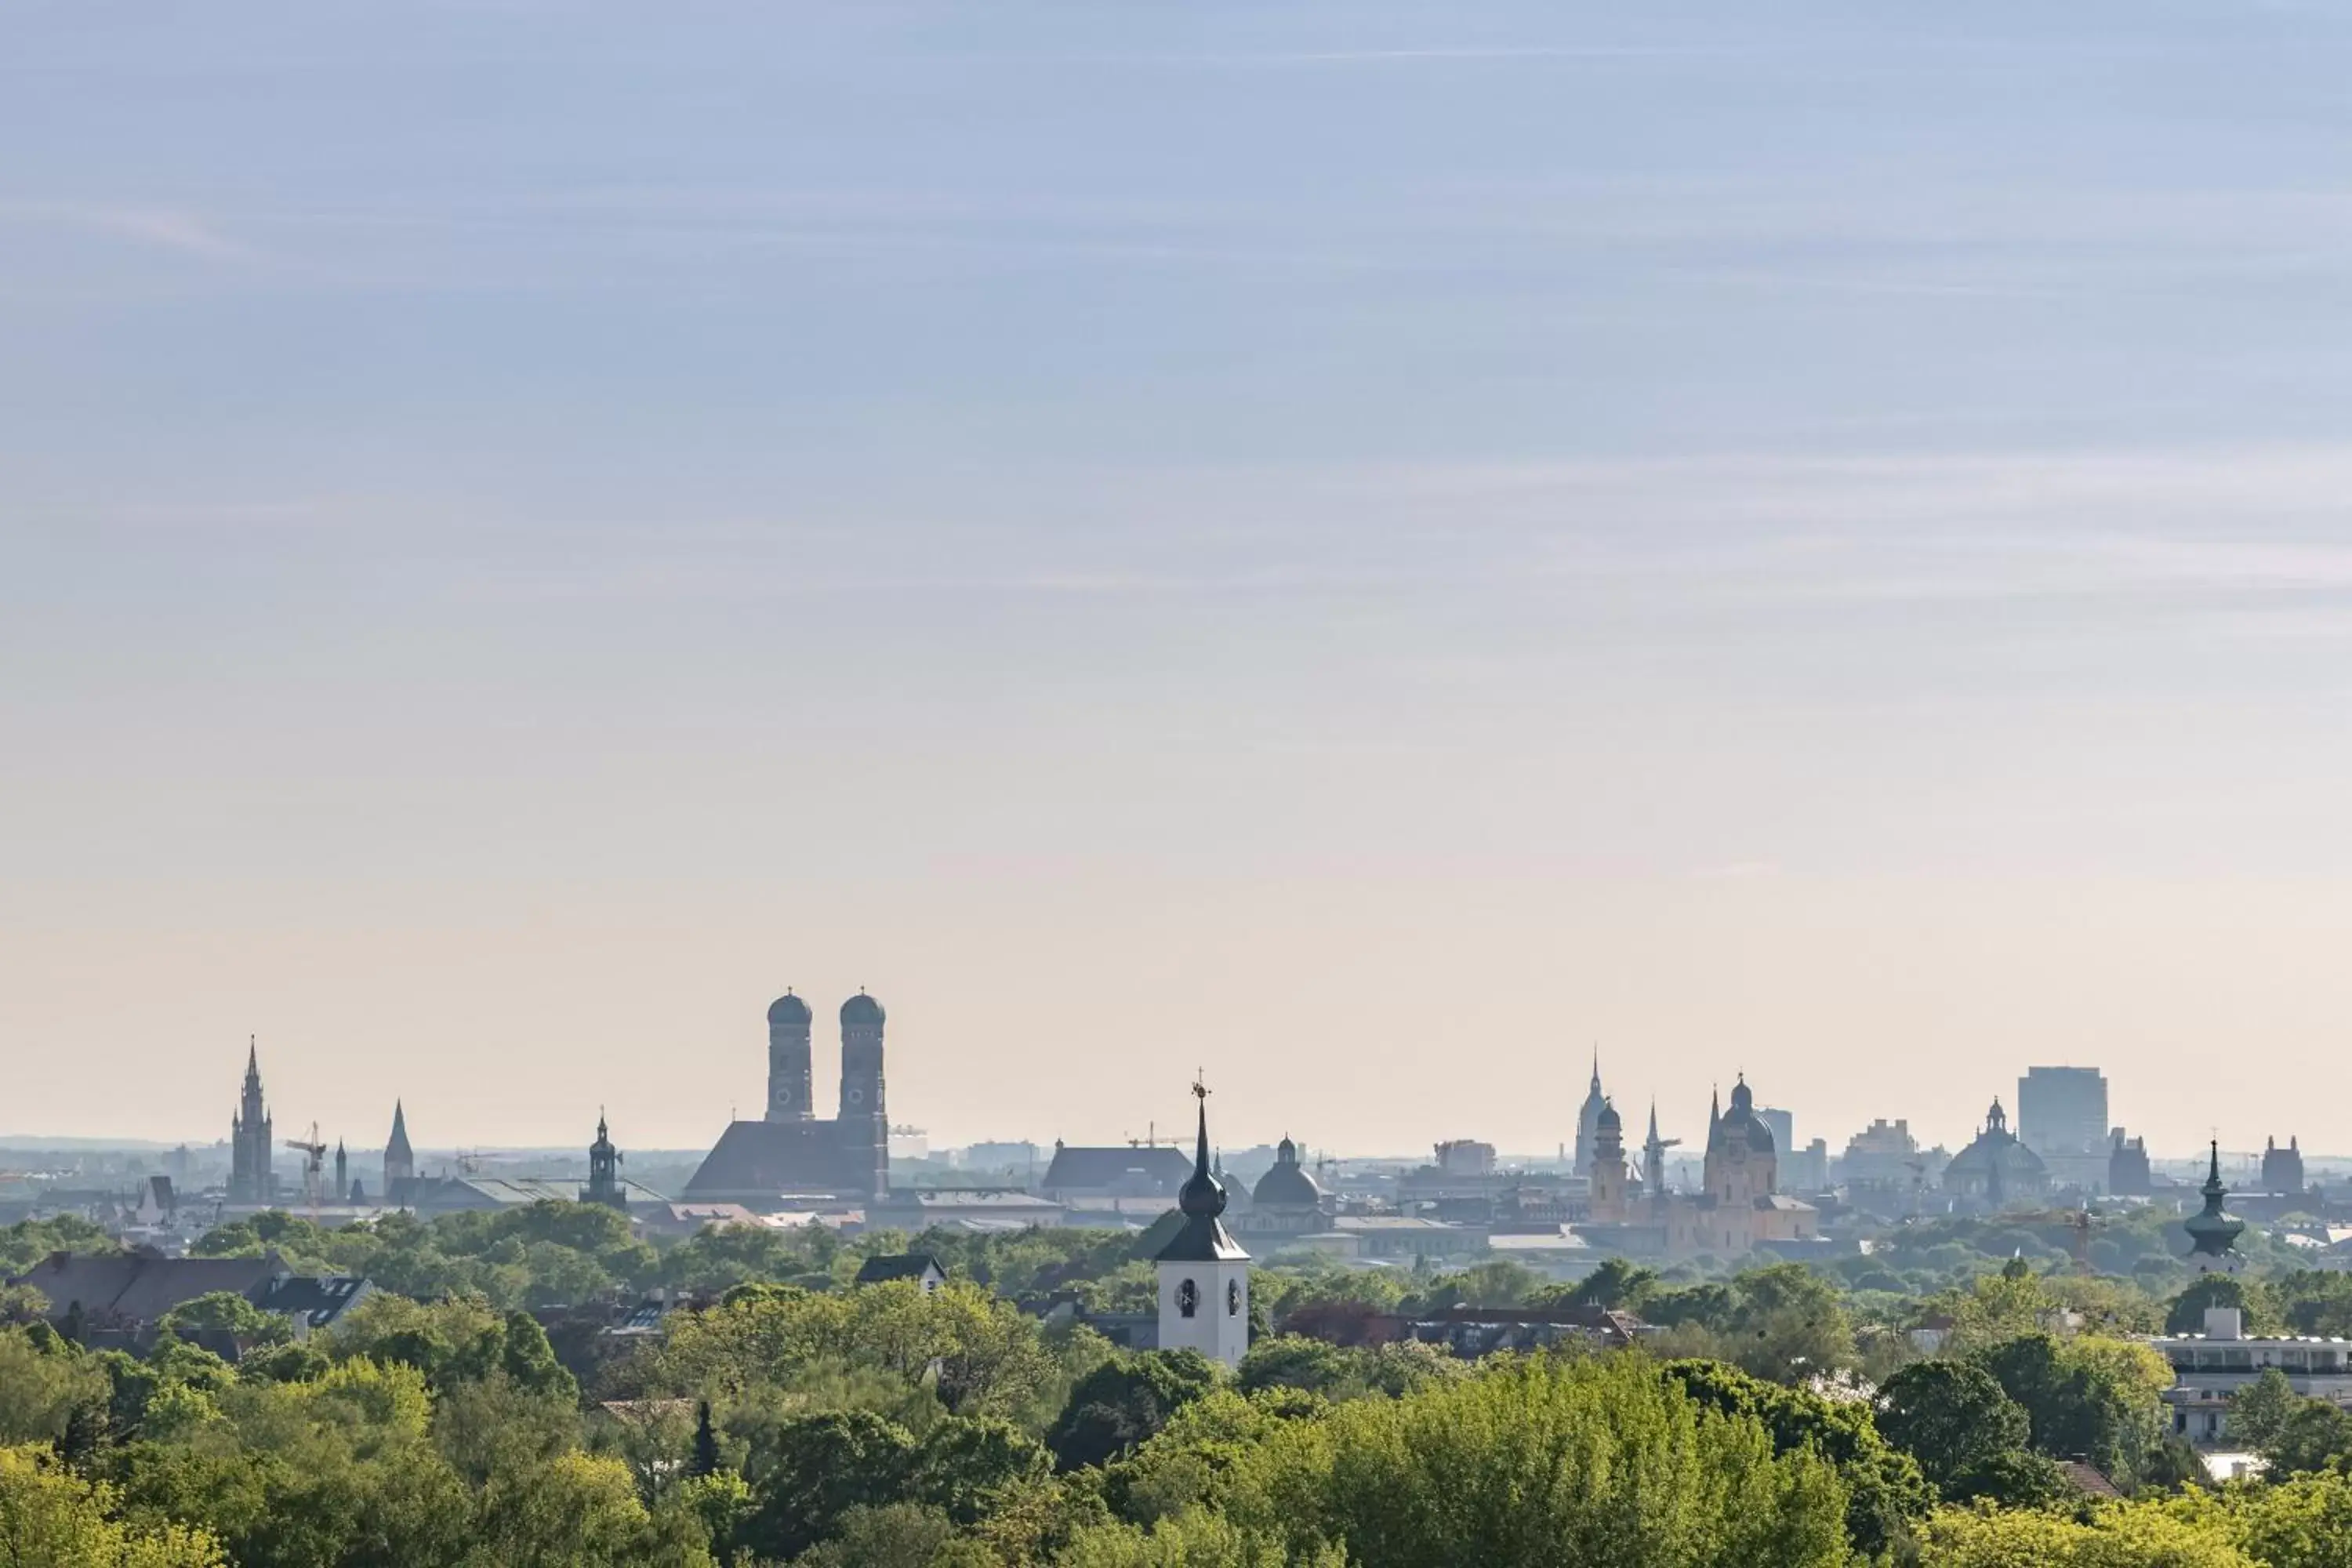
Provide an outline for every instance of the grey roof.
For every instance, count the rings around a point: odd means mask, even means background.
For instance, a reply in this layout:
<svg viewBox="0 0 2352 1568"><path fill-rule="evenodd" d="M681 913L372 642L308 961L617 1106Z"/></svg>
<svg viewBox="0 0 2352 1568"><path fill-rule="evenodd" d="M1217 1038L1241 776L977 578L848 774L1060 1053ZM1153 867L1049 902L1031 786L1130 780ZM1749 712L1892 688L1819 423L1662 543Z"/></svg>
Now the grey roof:
<svg viewBox="0 0 2352 1568"><path fill-rule="evenodd" d="M108 1319L132 1324L152 1322L183 1303L218 1290L254 1299L286 1266L274 1253L262 1258L171 1258L139 1253L89 1255L60 1252L51 1254L9 1282L37 1289L49 1303L52 1315L60 1317L77 1305L90 1320Z"/></svg>
<svg viewBox="0 0 2352 1568"><path fill-rule="evenodd" d="M1209 1262L1246 1261L1250 1255L1235 1242L1214 1214L1188 1215L1183 1225L1170 1242L1156 1254L1156 1262Z"/></svg>
<svg viewBox="0 0 2352 1568"><path fill-rule="evenodd" d="M1045 1191L1087 1190L1173 1197L1192 1173L1192 1161L1180 1149L1168 1145L1059 1146L1039 1186Z"/></svg>
<svg viewBox="0 0 2352 1568"><path fill-rule="evenodd" d="M328 1327L370 1291L367 1281L357 1276L337 1275L320 1277L291 1276L272 1279L256 1304L268 1311L303 1318L311 1328Z"/></svg>
<svg viewBox="0 0 2352 1568"><path fill-rule="evenodd" d="M904 1279L919 1279L932 1272L945 1278L945 1270L929 1253L911 1252L902 1254L875 1255L865 1259L856 1276L856 1282L861 1284L877 1283Z"/></svg>
<svg viewBox="0 0 2352 1568"><path fill-rule="evenodd" d="M176 1307L218 1290L237 1294L267 1311L302 1318L312 1327L326 1326L371 1289L365 1280L356 1276L299 1276L287 1273L284 1261L274 1252L259 1258L167 1258L148 1254L86 1255L56 1252L12 1282L37 1289L50 1303L51 1315L61 1317L78 1305L90 1322L136 1326L153 1323Z"/></svg>
<svg viewBox="0 0 2352 1568"><path fill-rule="evenodd" d="M770 1198L789 1193L863 1193L873 1178L854 1169L843 1143L841 1124L832 1121L738 1121L730 1123L688 1184L682 1195L689 1199Z"/></svg>

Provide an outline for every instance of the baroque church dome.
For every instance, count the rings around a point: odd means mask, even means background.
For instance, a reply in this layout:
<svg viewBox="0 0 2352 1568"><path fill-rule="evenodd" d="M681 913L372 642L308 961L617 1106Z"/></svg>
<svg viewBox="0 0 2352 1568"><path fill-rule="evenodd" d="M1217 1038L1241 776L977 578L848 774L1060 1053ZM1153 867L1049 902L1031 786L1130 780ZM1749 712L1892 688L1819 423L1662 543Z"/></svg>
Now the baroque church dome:
<svg viewBox="0 0 2352 1568"><path fill-rule="evenodd" d="M1754 1112L1752 1090L1746 1085L1743 1076L1736 1084L1731 1096L1730 1108L1718 1119L1710 1133L1709 1147L1716 1147L1733 1139L1744 1139L1749 1151L1756 1153L1775 1153L1775 1144L1770 1130Z"/></svg>
<svg viewBox="0 0 2352 1568"><path fill-rule="evenodd" d="M1318 1184L1302 1166L1297 1146L1286 1136L1277 1147L1276 1163L1261 1177L1250 1194L1253 1207L1319 1208L1323 1194Z"/></svg>
<svg viewBox="0 0 2352 1568"><path fill-rule="evenodd" d="M840 1022L845 1026L882 1025L886 1016L881 1005L863 991L842 1005L839 1015Z"/></svg>
<svg viewBox="0 0 2352 1568"><path fill-rule="evenodd" d="M2047 1182L2047 1168L2039 1155L2023 1144L2008 1130L2006 1115L1999 1100L1994 1100L1979 1135L1950 1161L1943 1174L1943 1184L1948 1188L1974 1188L1998 1193L2032 1192Z"/></svg>
<svg viewBox="0 0 2352 1568"><path fill-rule="evenodd" d="M771 1004L766 1018L771 1026L808 1024L812 1017L811 1011L803 1000L789 992Z"/></svg>

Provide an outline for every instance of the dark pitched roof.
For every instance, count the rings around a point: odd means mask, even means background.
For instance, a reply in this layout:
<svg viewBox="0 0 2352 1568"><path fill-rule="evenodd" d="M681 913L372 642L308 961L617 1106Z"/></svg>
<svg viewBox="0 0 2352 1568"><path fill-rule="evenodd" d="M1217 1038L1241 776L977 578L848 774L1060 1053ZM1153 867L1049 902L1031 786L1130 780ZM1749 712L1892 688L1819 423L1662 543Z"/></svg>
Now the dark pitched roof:
<svg viewBox="0 0 2352 1568"><path fill-rule="evenodd" d="M257 1304L266 1311L301 1317L312 1328L329 1327L369 1289L366 1280L357 1276L337 1275L321 1277L290 1276L275 1279L266 1287Z"/></svg>
<svg viewBox="0 0 2352 1568"><path fill-rule="evenodd" d="M769 1122L737 1120L730 1125L688 1184L682 1196L690 1200L731 1198L745 1194L773 1196L793 1192L863 1191L854 1173L845 1170L838 1122L827 1121Z"/></svg>
<svg viewBox="0 0 2352 1568"><path fill-rule="evenodd" d="M906 1279L919 1279L934 1271L944 1278L945 1270L930 1254L919 1252L871 1256L865 1259L856 1276L856 1283L867 1284Z"/></svg>
<svg viewBox="0 0 2352 1568"><path fill-rule="evenodd" d="M1213 1214L1185 1215L1184 1224L1171 1241L1156 1254L1157 1262L1207 1262L1246 1261L1249 1256L1224 1229L1220 1218Z"/></svg>
<svg viewBox="0 0 2352 1568"><path fill-rule="evenodd" d="M1166 1145L1100 1147L1059 1146L1039 1186L1045 1191L1095 1191L1173 1197L1192 1171L1192 1161L1182 1150Z"/></svg>
<svg viewBox="0 0 2352 1568"><path fill-rule="evenodd" d="M256 1300L270 1281L286 1268L275 1253L260 1258L169 1258L146 1254L86 1255L55 1252L10 1282L31 1286L48 1300L53 1316L62 1316L78 1304L87 1317L133 1324L152 1322L183 1303L214 1291L227 1291Z"/></svg>

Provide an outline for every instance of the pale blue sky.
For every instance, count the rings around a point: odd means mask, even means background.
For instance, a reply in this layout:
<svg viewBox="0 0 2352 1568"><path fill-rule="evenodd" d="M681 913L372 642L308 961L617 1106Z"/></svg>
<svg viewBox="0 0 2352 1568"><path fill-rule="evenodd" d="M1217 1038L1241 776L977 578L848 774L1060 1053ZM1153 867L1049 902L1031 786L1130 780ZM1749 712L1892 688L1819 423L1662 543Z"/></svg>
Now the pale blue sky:
<svg viewBox="0 0 2352 1568"><path fill-rule="evenodd" d="M609 1103L625 1142L689 1145L760 1097L765 1001L788 983L828 1003L866 984L891 1005L893 1113L940 1136L1109 1137L1177 1118L1197 1061L1230 1136L1398 1150L1460 1135L1541 1149L1568 1137L1594 1040L1623 1100L1692 1136L1710 1083L1742 1068L1812 1137L1896 1114L1954 1142L2029 1061L2099 1061L2122 1119L2166 1149L2288 1134L2352 1152L2308 1107L2352 1092L2352 21L2321 5L874 5L360 6L18 5L0 19L0 1048L28 1065L0 1096L0 1131L213 1134L253 1030L285 1120L375 1142L397 1093L427 1142L561 1142Z"/></svg>

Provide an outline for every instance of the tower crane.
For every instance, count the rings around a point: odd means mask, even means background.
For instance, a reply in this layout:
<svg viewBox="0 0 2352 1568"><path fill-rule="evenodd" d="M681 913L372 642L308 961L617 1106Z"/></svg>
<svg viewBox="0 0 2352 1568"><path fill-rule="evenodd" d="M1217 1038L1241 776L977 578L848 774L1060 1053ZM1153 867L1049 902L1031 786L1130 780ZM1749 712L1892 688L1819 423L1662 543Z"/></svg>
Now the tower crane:
<svg viewBox="0 0 2352 1568"><path fill-rule="evenodd" d="M310 1125L308 1141L290 1139L285 1141L288 1147L299 1151L305 1155L303 1176L305 1197L310 1217L314 1224L318 1220L321 1203L323 1160L327 1148L320 1138L316 1121Z"/></svg>

